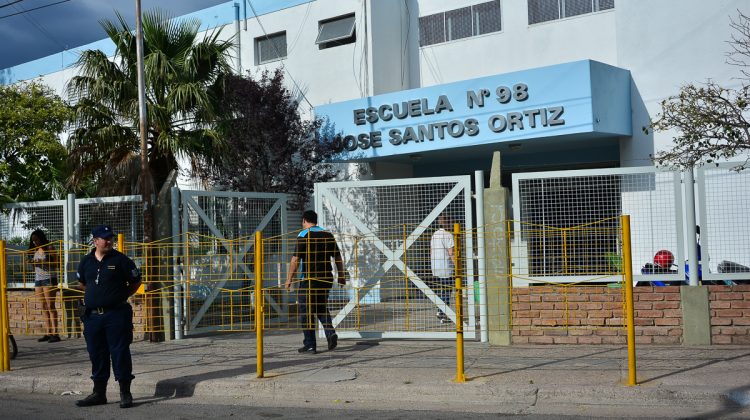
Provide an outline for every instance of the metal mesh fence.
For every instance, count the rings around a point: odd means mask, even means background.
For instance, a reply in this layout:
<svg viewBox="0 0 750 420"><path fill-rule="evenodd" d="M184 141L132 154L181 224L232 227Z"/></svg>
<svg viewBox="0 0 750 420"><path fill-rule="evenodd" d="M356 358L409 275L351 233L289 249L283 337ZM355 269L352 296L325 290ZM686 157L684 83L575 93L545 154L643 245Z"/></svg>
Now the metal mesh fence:
<svg viewBox="0 0 750 420"><path fill-rule="evenodd" d="M4 205L0 218L0 237L13 245L28 245L31 232L37 229L43 230L50 241L65 239L66 227L66 217L65 200L11 204Z"/></svg>
<svg viewBox="0 0 750 420"><path fill-rule="evenodd" d="M79 199L75 200L76 209L75 213L78 227L77 239L78 243L90 243L91 239L90 231L97 225L106 224L112 226L115 232L124 234L130 240L143 240L143 217L142 202L140 196L122 196L120 197L106 197Z"/></svg>
<svg viewBox="0 0 750 420"><path fill-rule="evenodd" d="M553 251L560 244L568 246L570 258L591 261L585 250L574 243L579 239L568 238L562 234L566 228L583 225L605 219L617 224L617 217L623 214L630 214L632 219L633 269L637 280L649 280L680 281L684 279L684 266L678 263L683 261L681 203L679 174L645 169L641 170L600 170L551 173L521 174L514 176L514 213L520 215L520 225L515 227L521 234L513 238L513 244L522 252L528 252L514 268L545 281L555 278L560 282L576 282L575 276L586 275L566 269L564 263ZM605 264L609 255L618 253L616 236L599 235L595 240L605 251L596 264ZM674 256L672 264L657 270L653 268L655 255L662 250L667 250ZM548 234L541 238L530 233L537 225L561 229L559 235Z"/></svg>
<svg viewBox="0 0 750 420"><path fill-rule="evenodd" d="M733 281L742 279L750 281L750 220L747 216L747 212L750 207L750 171L737 172L729 169L733 166L728 164L717 167L704 167L699 170L697 179L699 191L697 196L700 206L700 232L702 271L702 279L709 279Z"/></svg>

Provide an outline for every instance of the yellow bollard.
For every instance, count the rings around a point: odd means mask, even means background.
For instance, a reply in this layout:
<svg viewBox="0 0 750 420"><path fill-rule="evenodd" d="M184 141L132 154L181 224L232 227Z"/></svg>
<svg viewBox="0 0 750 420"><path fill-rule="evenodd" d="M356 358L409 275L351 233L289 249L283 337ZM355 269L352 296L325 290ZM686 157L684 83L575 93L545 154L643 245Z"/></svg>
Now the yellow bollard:
<svg viewBox="0 0 750 420"><path fill-rule="evenodd" d="M263 302L262 289L263 277L262 273L263 267L263 250L262 233L256 230L255 237L255 268L255 317L256 339L256 363L257 371L256 378L264 378L263 353Z"/></svg>
<svg viewBox="0 0 750 420"><path fill-rule="evenodd" d="M456 314L456 340L457 362L457 368L455 382L460 383L465 383L464 364L464 352L462 304L462 287L463 287L461 275L460 252L460 224L454 223L454 246L455 280L456 292L455 296Z"/></svg>
<svg viewBox="0 0 750 420"><path fill-rule="evenodd" d="M628 386L633 386L637 385L636 378L636 363L635 340L634 314L633 293L633 281L632 264L631 243L630 220L629 215L622 215L621 221L623 244L623 264L625 279L625 291L626 307L627 329L628 363Z"/></svg>
<svg viewBox="0 0 750 420"><path fill-rule="evenodd" d="M7 274L5 241L0 239L0 338L2 341L0 344L0 371L10 371L10 365L9 330L7 291Z"/></svg>

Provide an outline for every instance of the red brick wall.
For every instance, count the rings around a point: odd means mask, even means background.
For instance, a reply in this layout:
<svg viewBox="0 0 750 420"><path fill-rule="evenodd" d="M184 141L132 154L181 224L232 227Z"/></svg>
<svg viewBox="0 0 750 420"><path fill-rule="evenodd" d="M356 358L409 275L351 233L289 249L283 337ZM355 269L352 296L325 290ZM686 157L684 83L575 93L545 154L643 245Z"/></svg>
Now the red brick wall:
<svg viewBox="0 0 750 420"><path fill-rule="evenodd" d="M42 304L39 298L35 296L34 290L8 290L10 332L17 335L43 335L47 332L45 323L42 313ZM61 337L78 337L82 329L76 310L77 305L70 299L65 298L64 312L58 296L55 307L58 313L58 326ZM134 339L143 339L143 310L142 299L131 299L134 312L134 324L135 330Z"/></svg>
<svg viewBox="0 0 750 420"><path fill-rule="evenodd" d="M711 336L712 344L750 344L750 285L737 285L733 286L709 286L709 303L711 322Z"/></svg>
<svg viewBox="0 0 750 420"><path fill-rule="evenodd" d="M512 340L513 344L626 344L626 333L624 315L624 293L622 289L597 286L566 287L562 286L513 288L513 319ZM678 286L658 287L634 287L634 307L636 343L643 344L680 344L682 339L682 316L680 306L680 290Z"/></svg>

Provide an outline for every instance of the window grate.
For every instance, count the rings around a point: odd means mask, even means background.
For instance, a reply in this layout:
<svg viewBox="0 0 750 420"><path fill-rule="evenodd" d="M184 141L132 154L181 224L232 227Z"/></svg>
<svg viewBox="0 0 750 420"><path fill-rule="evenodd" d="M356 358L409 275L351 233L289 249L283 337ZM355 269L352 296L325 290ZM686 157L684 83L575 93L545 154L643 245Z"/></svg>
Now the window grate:
<svg viewBox="0 0 750 420"><path fill-rule="evenodd" d="M470 6L421 17L419 19L420 46L425 46L496 32L501 31L501 14L500 1L496 0Z"/></svg>
<svg viewBox="0 0 750 420"><path fill-rule="evenodd" d="M604 10L614 9L614 0L528 0L528 21L529 25L570 17L582 15Z"/></svg>
<svg viewBox="0 0 750 420"><path fill-rule="evenodd" d="M257 64L261 64L286 58L287 54L286 32L282 32L273 34L255 39L255 43L257 55Z"/></svg>
<svg viewBox="0 0 750 420"><path fill-rule="evenodd" d="M472 6L472 14L474 21L474 35L481 35L494 32L497 32L501 30L501 16L500 1L492 1Z"/></svg>
<svg viewBox="0 0 750 420"><path fill-rule="evenodd" d="M446 36L448 41L471 37L473 33L472 24L472 15L470 7L463 7L465 8L456 9L445 13L445 28Z"/></svg>
<svg viewBox="0 0 750 420"><path fill-rule="evenodd" d="M445 42L444 21L444 13L437 14L421 17L419 19L420 42L420 46L426 46Z"/></svg>
<svg viewBox="0 0 750 420"><path fill-rule="evenodd" d="M563 4L564 4L564 16L569 17L591 13L593 12L593 4L592 0L565 0Z"/></svg>

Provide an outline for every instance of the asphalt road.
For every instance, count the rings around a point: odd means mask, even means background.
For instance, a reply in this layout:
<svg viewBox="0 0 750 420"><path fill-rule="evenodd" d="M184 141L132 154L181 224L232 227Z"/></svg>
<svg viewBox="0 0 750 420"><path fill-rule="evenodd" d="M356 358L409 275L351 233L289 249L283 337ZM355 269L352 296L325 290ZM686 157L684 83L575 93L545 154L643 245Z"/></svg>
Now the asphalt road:
<svg viewBox="0 0 750 420"><path fill-rule="evenodd" d="M481 419L520 418L530 420L543 419L640 418L750 418L750 409L743 410L735 408L719 412L715 411L681 410L677 407L621 407L585 405L546 407L545 412L505 413L476 413L445 411L363 409L349 406L346 401L332 401L330 408L296 407L262 407L250 405L247 401L228 399L219 403L192 398L164 399L153 397L136 397L136 406L130 409L120 409L116 400L111 399L108 405L84 408L75 407L74 402L82 395L68 395L0 393L0 419L112 419L121 420L125 418L150 419L307 419L336 420L375 419L382 420L424 419L450 420L466 418Z"/></svg>

